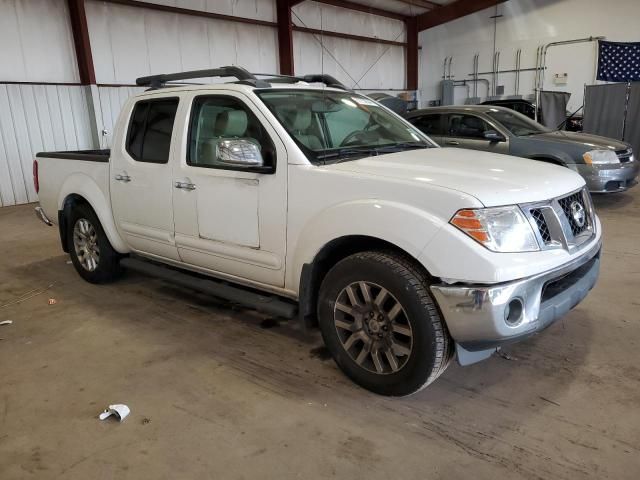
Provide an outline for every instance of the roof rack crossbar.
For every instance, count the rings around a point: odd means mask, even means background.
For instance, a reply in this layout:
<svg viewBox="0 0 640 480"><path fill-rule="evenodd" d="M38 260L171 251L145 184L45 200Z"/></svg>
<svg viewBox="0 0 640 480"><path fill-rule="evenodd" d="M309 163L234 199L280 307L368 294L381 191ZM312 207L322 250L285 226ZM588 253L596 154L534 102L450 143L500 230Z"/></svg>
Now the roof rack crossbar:
<svg viewBox="0 0 640 480"><path fill-rule="evenodd" d="M256 77L245 69L241 67L233 66L226 66L221 68L211 69L207 69L156 75L141 77L136 79L136 84L140 86L149 86L152 88L160 88L168 82L181 80L210 77L234 77L241 81L257 81Z"/></svg>
<svg viewBox="0 0 640 480"><path fill-rule="evenodd" d="M257 73L252 74L256 76L267 76L272 77L265 80L271 83L287 83L301 81L308 83L324 83L327 87L340 88L338 89L348 90L348 88L334 77L328 74L309 74L302 76L285 75L279 74Z"/></svg>

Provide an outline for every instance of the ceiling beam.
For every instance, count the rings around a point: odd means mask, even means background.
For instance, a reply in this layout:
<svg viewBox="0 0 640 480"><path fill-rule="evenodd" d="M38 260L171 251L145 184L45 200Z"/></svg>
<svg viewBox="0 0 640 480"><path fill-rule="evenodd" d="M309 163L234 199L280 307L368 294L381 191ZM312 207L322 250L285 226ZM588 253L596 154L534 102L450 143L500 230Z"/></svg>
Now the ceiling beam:
<svg viewBox="0 0 640 480"><path fill-rule="evenodd" d="M418 26L418 30L421 31L443 24L468 15L494 6L498 4L503 3L508 0L459 0L424 13L417 17Z"/></svg>
<svg viewBox="0 0 640 480"><path fill-rule="evenodd" d="M398 1L405 4L421 8L425 8L430 10L432 9L441 7L442 5L431 1L425 0L396 0Z"/></svg>
<svg viewBox="0 0 640 480"><path fill-rule="evenodd" d="M402 21L403 21L408 17L399 13L365 5L347 0L313 0L319 3L321 3L333 6L366 13Z"/></svg>

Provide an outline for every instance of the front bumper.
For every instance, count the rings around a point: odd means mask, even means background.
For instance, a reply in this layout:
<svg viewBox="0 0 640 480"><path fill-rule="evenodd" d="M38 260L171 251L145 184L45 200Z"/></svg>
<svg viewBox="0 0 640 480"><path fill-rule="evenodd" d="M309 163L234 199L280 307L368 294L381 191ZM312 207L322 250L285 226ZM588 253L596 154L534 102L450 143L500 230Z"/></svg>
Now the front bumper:
<svg viewBox="0 0 640 480"><path fill-rule="evenodd" d="M433 285L431 289L443 315L450 333L457 345L458 361L462 364L473 363L489 356L497 347L523 339L545 328L564 315L586 297L595 284L599 275L601 240L594 246L570 262L553 270L524 279L493 285Z"/></svg>
<svg viewBox="0 0 640 480"><path fill-rule="evenodd" d="M624 191L638 183L636 178L640 173L640 161L629 161L624 163L595 165L581 164L569 165L569 167L578 173L584 178L588 188L591 193L607 193Z"/></svg>

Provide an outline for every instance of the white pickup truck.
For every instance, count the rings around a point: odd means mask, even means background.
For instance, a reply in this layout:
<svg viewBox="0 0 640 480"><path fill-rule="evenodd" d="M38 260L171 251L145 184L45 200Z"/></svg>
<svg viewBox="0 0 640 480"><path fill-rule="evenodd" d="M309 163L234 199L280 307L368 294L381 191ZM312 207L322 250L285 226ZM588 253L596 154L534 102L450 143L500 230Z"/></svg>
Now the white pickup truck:
<svg viewBox="0 0 640 480"><path fill-rule="evenodd" d="M120 115L110 151L38 153L34 166L34 179L41 203L36 212L46 224L58 223L63 248L84 280L95 283L115 280L123 267L137 269L274 314L299 317L306 326L319 325L324 341L339 367L358 384L376 393L400 396L416 392L438 378L455 355L463 366L483 359L506 343L521 340L547 327L581 301L598 279L602 229L581 176L561 167L484 152L440 148L409 123L372 100L344 88L328 75L260 79L237 66L218 69L141 78L138 83L152 88L127 100ZM170 80L233 75L238 81L205 85L169 86Z"/></svg>

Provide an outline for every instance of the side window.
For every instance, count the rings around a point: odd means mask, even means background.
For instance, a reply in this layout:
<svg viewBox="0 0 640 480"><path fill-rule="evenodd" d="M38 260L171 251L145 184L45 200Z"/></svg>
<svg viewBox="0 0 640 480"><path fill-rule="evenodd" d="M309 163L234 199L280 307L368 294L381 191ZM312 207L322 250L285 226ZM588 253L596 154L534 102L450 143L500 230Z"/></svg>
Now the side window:
<svg viewBox="0 0 640 480"><path fill-rule="evenodd" d="M168 99L150 100L137 102L132 113L127 136L126 149L133 159L140 162L157 163L163 164L168 162L172 132L179 99L175 98L166 98Z"/></svg>
<svg viewBox="0 0 640 480"><path fill-rule="evenodd" d="M258 146L266 167L275 167L275 147L270 137L258 119L245 104L236 98L224 96L201 96L194 99L190 121L188 150L187 155L187 164L196 167L218 168L240 170L245 170L251 167L230 167L219 162L217 158L218 144L221 140L236 139L248 140Z"/></svg>
<svg viewBox="0 0 640 480"><path fill-rule="evenodd" d="M455 137L484 139L484 132L493 129L485 121L478 117L472 115L456 114L449 114L448 129L447 135Z"/></svg>
<svg viewBox="0 0 640 480"><path fill-rule="evenodd" d="M434 114L425 115L409 119L411 123L424 133L428 135L443 135L444 133L442 126L442 115Z"/></svg>

